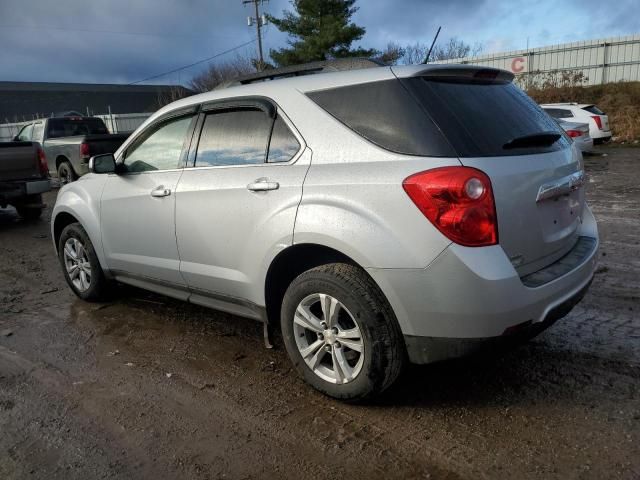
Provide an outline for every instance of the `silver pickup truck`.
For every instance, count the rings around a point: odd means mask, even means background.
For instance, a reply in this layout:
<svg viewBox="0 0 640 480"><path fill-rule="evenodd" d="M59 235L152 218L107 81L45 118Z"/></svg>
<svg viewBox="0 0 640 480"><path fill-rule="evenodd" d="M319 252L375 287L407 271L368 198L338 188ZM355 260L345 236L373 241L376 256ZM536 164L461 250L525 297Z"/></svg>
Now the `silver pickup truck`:
<svg viewBox="0 0 640 480"><path fill-rule="evenodd" d="M30 141L40 143L44 152L50 173L58 176L61 185L71 182L88 172L87 164L90 157L95 155L115 152L129 135L129 133L117 134L110 134L101 118L77 116L63 116L37 120L24 126L13 140L18 141Z"/></svg>
<svg viewBox="0 0 640 480"><path fill-rule="evenodd" d="M51 189L48 170L43 150L37 143L29 142L8 142L0 144L0 207L5 208L10 204L16 208L20 216L26 219L34 219L40 216L44 207L41 194Z"/></svg>

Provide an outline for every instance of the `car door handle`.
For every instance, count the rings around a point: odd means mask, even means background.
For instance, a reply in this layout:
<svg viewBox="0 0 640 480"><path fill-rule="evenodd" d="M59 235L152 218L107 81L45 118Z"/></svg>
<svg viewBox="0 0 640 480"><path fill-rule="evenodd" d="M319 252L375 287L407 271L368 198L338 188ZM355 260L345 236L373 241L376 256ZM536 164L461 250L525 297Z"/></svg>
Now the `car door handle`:
<svg viewBox="0 0 640 480"><path fill-rule="evenodd" d="M151 191L151 196L154 197L165 197L170 195L171 194L171 190L163 186L159 186Z"/></svg>
<svg viewBox="0 0 640 480"><path fill-rule="evenodd" d="M259 179L254 182L247 185L247 189L254 192L265 191L275 190L279 189L279 182L270 182L265 179Z"/></svg>

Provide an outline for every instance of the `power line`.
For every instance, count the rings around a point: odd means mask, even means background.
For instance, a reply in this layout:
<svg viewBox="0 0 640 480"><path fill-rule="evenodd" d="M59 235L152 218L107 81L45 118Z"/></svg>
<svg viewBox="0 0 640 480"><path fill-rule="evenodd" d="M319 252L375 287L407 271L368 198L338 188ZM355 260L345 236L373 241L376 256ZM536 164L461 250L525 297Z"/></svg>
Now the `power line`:
<svg viewBox="0 0 640 480"><path fill-rule="evenodd" d="M159 37L166 38L168 35L164 33L154 33L136 32L118 31L102 29L87 29L72 27L39 26L33 25L0 25L0 29L28 29L47 30L76 32L99 33L114 34L123 35L140 36ZM172 34L168 36L179 37L194 37L195 35ZM231 35L215 35L213 36L228 37ZM204 37L206 35L199 35Z"/></svg>
<svg viewBox="0 0 640 480"><path fill-rule="evenodd" d="M249 41L204 59L195 62L172 70L155 75L133 82L126 84L128 85L132 85L155 79L161 77L204 63L231 52L246 46L256 41L256 38Z"/></svg>

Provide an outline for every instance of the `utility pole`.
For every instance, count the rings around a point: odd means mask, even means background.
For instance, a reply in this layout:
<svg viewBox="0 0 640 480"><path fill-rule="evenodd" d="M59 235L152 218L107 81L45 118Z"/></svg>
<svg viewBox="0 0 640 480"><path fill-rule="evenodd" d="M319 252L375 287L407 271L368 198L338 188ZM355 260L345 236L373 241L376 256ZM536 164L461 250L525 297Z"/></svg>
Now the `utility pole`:
<svg viewBox="0 0 640 480"><path fill-rule="evenodd" d="M257 68L259 72L263 70L265 65L264 60L263 54L262 39L262 35L261 28L267 23L267 19L264 15L260 15L259 8L259 4L263 3L269 0L243 0L243 4L248 4L253 3L255 8L255 17L249 16L247 19L247 24L251 27L255 23L256 27L258 46L258 52L259 56Z"/></svg>

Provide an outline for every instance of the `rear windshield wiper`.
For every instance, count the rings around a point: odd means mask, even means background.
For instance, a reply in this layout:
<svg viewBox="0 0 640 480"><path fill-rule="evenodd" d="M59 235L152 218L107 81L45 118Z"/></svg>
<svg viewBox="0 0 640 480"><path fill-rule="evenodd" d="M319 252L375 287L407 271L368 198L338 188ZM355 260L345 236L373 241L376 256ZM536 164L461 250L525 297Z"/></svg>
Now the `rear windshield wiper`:
<svg viewBox="0 0 640 480"><path fill-rule="evenodd" d="M516 137L503 145L503 149L510 149L543 146L549 146L551 145L561 138L561 134L553 131L544 131L539 133Z"/></svg>

